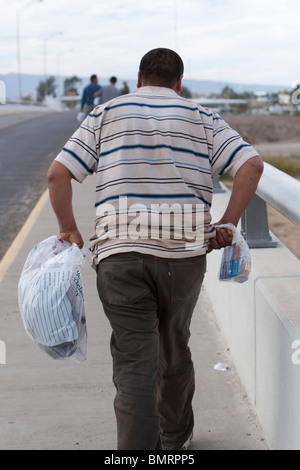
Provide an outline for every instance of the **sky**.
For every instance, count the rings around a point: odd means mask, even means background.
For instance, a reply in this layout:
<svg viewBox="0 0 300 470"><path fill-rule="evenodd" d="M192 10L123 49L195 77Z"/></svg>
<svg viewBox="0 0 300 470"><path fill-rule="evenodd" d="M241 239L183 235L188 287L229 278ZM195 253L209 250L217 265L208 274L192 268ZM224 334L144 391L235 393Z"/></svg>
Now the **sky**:
<svg viewBox="0 0 300 470"><path fill-rule="evenodd" d="M167 47L178 51L185 64L185 78L204 80L225 81L237 83L281 85L291 86L300 79L299 55L300 47L299 17L300 13L300 4L299 0L99 0L11 0L0 0L0 74L17 72L19 63L21 73L89 77L93 72L103 77L115 76L135 80L140 60L145 53L156 47ZM19 30L19 42L17 38L17 26ZM21 53L18 61L18 49Z"/></svg>

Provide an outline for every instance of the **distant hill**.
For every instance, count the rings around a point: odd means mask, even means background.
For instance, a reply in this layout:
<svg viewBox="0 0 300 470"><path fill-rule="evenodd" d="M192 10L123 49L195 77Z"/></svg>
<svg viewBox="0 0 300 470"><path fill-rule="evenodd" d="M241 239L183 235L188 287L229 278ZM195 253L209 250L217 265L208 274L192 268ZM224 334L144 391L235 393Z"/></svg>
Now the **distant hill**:
<svg viewBox="0 0 300 470"><path fill-rule="evenodd" d="M183 83L191 92L195 94L207 96L212 93L219 94L225 86L229 86L238 93L241 93L247 91L257 91L276 92L281 91L284 89L290 89L290 86L282 85L243 84L219 81L197 80L184 79ZM31 95L35 100L36 96L36 91L39 83L44 80L44 75L38 75L22 74L22 92L23 96ZM0 80L4 80L6 87L6 98L12 100L18 97L18 75L15 73L11 73L4 75L0 75ZM136 91L136 79L128 79L119 77L117 85L122 89L123 81L126 81L131 92ZM63 87L63 83L66 77L64 76L60 76L55 80L58 86L57 91L60 96L62 93ZM83 88L89 83L89 77L79 77L83 80L78 88L80 94ZM109 78L107 77L99 77L99 81L100 85L104 85L108 84Z"/></svg>

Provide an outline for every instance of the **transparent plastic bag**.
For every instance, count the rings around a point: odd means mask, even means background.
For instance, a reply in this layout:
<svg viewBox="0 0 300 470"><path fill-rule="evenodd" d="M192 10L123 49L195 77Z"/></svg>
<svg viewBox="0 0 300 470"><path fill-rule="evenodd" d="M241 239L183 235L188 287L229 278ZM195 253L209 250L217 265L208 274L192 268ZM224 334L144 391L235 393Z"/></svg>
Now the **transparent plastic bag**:
<svg viewBox="0 0 300 470"><path fill-rule="evenodd" d="M86 116L87 115L83 112L78 112L77 116L76 117L77 121L80 123L82 123Z"/></svg>
<svg viewBox="0 0 300 470"><path fill-rule="evenodd" d="M243 237L238 229L232 224L224 224L217 227L226 228L233 232L233 238L232 245L224 248L219 273L219 281L231 281L239 283L243 283L248 280L251 270L251 257L250 250L246 241Z"/></svg>
<svg viewBox="0 0 300 470"><path fill-rule="evenodd" d="M54 359L71 359L81 362L87 359L87 334L84 299L82 283L81 269L86 259L85 249L81 249L75 244L71 244L52 236L41 242L32 249L27 258L18 282L18 299L20 311L25 329L30 338L44 351Z"/></svg>

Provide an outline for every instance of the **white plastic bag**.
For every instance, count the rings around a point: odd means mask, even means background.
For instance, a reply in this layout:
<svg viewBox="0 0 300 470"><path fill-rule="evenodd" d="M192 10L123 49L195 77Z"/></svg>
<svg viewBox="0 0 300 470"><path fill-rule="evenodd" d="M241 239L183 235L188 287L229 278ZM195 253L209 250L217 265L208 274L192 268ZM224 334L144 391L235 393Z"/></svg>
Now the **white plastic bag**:
<svg viewBox="0 0 300 470"><path fill-rule="evenodd" d="M232 245L224 248L219 273L219 281L231 281L239 283L242 283L248 280L251 269L251 259L250 250L246 241L243 237L238 229L232 224L224 224L217 227L226 228L233 232L233 238Z"/></svg>
<svg viewBox="0 0 300 470"><path fill-rule="evenodd" d="M84 298L81 277L81 269L86 259L85 250L80 248L75 244L71 244L52 236L41 242L30 251L24 266L18 284L18 298L20 311L25 329L30 338L43 350L54 359L73 359L80 362L86 360L87 350L87 335Z"/></svg>
<svg viewBox="0 0 300 470"><path fill-rule="evenodd" d="M77 116L76 118L78 122L82 123L86 116L87 115L83 112L78 112Z"/></svg>

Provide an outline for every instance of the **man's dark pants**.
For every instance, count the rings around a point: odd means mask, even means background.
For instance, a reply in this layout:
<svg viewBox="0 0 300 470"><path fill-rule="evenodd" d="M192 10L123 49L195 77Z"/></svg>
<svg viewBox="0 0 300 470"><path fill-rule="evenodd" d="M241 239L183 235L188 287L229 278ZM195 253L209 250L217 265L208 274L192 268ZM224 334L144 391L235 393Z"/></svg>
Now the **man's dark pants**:
<svg viewBox="0 0 300 470"><path fill-rule="evenodd" d="M112 327L111 350L113 361L113 380L117 391L114 404L117 422L118 438L118 450L151 450L156 448L160 437L163 450L180 449L192 433L194 422L192 404L194 392L194 369L188 344L190 336L190 325L192 314L199 296L206 267L206 256L181 259L167 259L132 252L124 254L113 255L101 261L97 268L97 288L106 314Z"/></svg>

